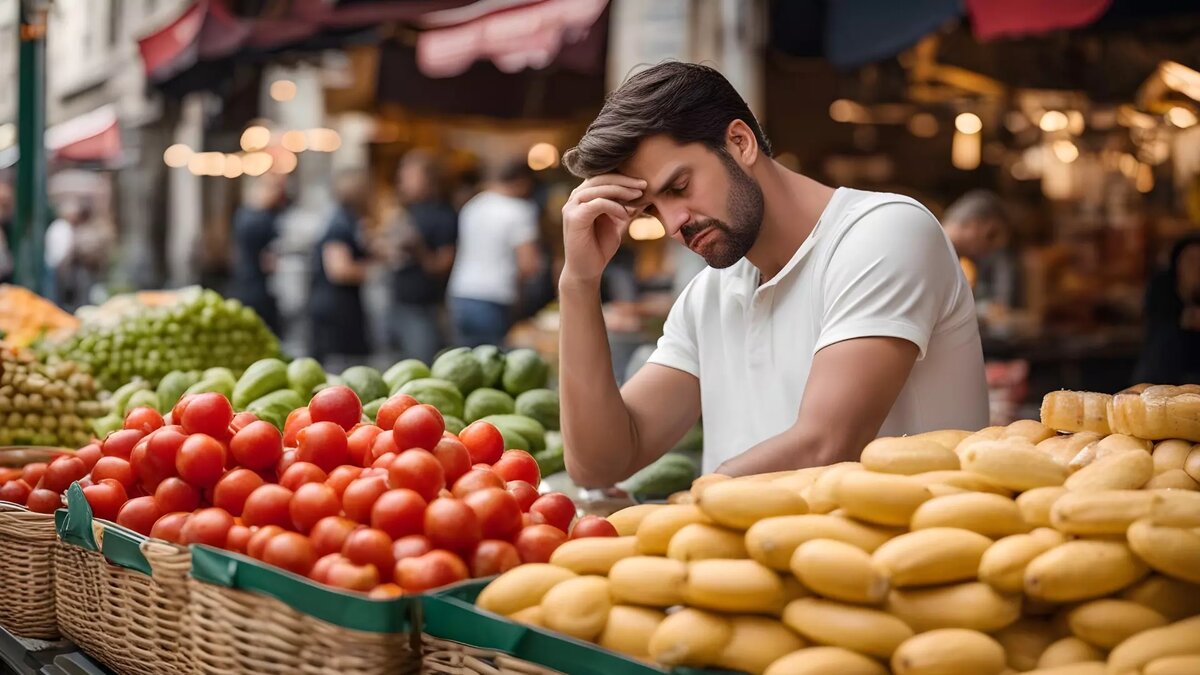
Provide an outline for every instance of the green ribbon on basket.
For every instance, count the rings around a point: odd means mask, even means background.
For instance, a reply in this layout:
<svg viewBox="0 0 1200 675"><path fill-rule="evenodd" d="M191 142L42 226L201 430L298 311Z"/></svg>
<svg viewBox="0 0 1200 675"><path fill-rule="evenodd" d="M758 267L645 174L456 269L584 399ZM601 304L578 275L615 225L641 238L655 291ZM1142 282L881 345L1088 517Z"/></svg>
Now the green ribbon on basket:
<svg viewBox="0 0 1200 675"><path fill-rule="evenodd" d="M93 517L92 509L87 501L79 484L75 481L67 488L67 508L56 511L56 527L59 535L64 541L89 551L99 552L101 548L97 544L92 527ZM59 514L64 514L60 519Z"/></svg>

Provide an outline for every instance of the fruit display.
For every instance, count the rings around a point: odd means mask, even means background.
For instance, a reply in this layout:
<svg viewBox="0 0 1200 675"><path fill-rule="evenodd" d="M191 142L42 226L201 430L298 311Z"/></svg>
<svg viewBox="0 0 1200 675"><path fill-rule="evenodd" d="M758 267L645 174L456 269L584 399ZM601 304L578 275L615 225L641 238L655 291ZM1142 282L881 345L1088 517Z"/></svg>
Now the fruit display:
<svg viewBox="0 0 1200 675"><path fill-rule="evenodd" d="M23 349L0 347L0 445L40 445L73 448L85 444L92 435L91 421L106 412L106 405L97 399L98 388L94 380L80 364L68 361L57 361L47 364L37 361L33 353Z"/></svg>
<svg viewBox="0 0 1200 675"><path fill-rule="evenodd" d="M544 565L526 565L496 577L476 598L479 608L663 666L713 667L772 675L815 673L1084 673L1200 673L1200 446L1189 435L1188 388L1169 391L1173 412L1144 413L1142 422L1129 422L1116 396L1111 405L1068 401L1059 393L1048 399L1046 423L1027 420L975 432L945 431L872 441L857 462L746 477L702 476L679 503L637 505L608 518L618 537L565 542ZM1151 436L1105 432L1090 411L1119 411L1104 420L1110 431L1133 427ZM1129 395L1167 405L1165 389L1144 388ZM1163 438L1162 427L1185 438Z"/></svg>
<svg viewBox="0 0 1200 675"><path fill-rule="evenodd" d="M468 578L495 575L524 563L547 562L561 543L572 539L617 535L609 522L593 516L576 520L576 506L562 493L539 494L540 472L526 451L505 448L502 433L488 422L475 422L457 435L447 432L439 410L401 393L386 399L372 423L363 419L361 399L349 386L337 385L320 389L307 404L290 412L281 431L252 412L235 412L232 402L220 392L186 393L165 416L148 405L129 409L121 429L67 457L54 459L22 501L33 511L51 512L62 505L62 491L77 480L95 518L112 521L138 533L180 544L205 544L234 551L334 587L385 597L418 592ZM262 392L243 392L243 399Z"/></svg>
<svg viewBox="0 0 1200 675"><path fill-rule="evenodd" d="M64 311L52 302L23 287L7 284L0 284L0 344L12 347L27 347L43 337L52 339L69 334L78 328L79 322L73 315Z"/></svg>
<svg viewBox="0 0 1200 675"><path fill-rule="evenodd" d="M50 353L61 358L87 364L104 389L114 390L138 376L154 386L172 370L199 371L212 367L221 367L240 372L259 359L279 355L279 342L253 310L232 299L224 299L214 291L194 288L175 293L146 296L127 296L108 310L79 310L83 320L79 329L69 337L48 347Z"/></svg>

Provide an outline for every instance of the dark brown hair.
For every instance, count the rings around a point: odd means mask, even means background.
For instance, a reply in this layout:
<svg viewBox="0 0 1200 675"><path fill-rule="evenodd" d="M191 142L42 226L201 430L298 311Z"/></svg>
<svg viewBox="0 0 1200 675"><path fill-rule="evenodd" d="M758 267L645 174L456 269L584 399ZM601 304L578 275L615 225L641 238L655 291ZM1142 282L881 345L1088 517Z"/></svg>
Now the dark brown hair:
<svg viewBox="0 0 1200 675"><path fill-rule="evenodd" d="M771 157L771 146L749 107L729 82L715 69L697 64L668 61L649 68L629 78L618 88L609 94L603 107L576 146L564 154L563 163L572 174L584 178L614 171L635 152L641 141L653 135L665 134L680 144L699 142L719 153L725 153L726 132L731 121L741 120L752 130L762 153Z"/></svg>

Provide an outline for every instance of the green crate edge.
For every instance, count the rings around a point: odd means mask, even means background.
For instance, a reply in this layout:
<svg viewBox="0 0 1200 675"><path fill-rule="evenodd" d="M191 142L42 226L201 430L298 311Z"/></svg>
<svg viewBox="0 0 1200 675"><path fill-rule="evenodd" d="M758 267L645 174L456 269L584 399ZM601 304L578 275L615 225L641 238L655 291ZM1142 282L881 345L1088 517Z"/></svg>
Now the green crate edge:
<svg viewBox="0 0 1200 675"><path fill-rule="evenodd" d="M664 670L605 649L594 644L514 622L507 618L478 608L474 603L477 596L492 579L486 578L466 581L420 596L422 632L438 638L478 648L501 652L532 663L573 675L734 675L746 675L735 671L712 669L679 668Z"/></svg>

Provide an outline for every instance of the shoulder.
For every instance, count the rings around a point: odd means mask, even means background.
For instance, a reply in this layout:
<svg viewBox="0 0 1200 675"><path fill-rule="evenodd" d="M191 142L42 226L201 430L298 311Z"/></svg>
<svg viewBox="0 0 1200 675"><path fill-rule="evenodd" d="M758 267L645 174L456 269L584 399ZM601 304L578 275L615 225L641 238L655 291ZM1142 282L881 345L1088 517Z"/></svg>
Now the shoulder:
<svg viewBox="0 0 1200 675"><path fill-rule="evenodd" d="M940 257L952 256L952 250L937 218L924 206L914 199L899 194L852 191L838 217L829 226L828 239L833 252L841 256L849 252L901 255L908 253L918 253Z"/></svg>

